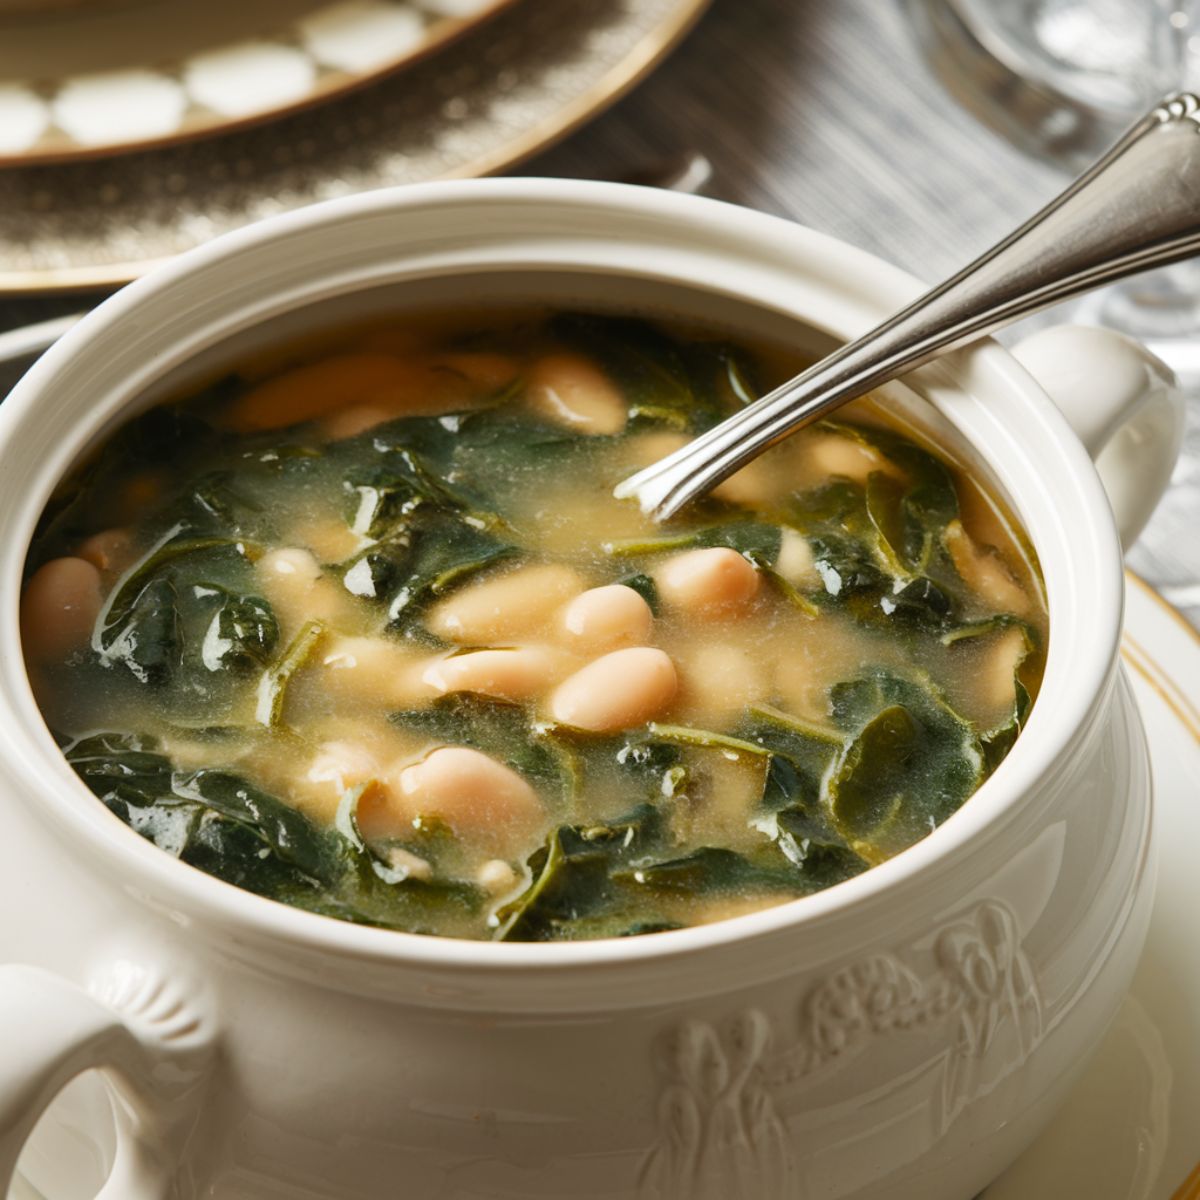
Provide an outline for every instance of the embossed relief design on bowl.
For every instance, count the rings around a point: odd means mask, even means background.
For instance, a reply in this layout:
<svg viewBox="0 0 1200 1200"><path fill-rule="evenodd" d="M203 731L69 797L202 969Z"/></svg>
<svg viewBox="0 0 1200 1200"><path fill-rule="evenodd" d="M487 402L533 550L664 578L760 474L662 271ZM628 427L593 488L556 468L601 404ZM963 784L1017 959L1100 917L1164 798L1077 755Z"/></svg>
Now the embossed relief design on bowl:
<svg viewBox="0 0 1200 1200"><path fill-rule="evenodd" d="M989 898L941 929L934 939L931 962L921 965L918 952L870 955L841 968L808 990L799 1002L796 1034L780 1028L759 1008L742 1009L723 1027L689 1020L662 1036L658 1049L658 1138L645 1160L639 1179L642 1200L722 1200L756 1186L761 1200L783 1200L795 1194L798 1169L776 1097L813 1076L828 1074L870 1048L876 1038L928 1031L934 1025L956 1024L950 1050L942 1055L940 1102L932 1111L931 1138L938 1138L971 1101L1023 1064L1043 1036L1043 1000L1035 974L1023 947L1016 916L1004 902Z"/></svg>

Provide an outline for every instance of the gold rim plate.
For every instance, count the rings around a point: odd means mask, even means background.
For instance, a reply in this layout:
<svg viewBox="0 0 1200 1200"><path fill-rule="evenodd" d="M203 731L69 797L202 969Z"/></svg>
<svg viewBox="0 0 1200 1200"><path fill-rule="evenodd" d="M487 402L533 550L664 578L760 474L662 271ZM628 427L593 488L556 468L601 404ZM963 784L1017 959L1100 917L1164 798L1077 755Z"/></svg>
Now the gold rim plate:
<svg viewBox="0 0 1200 1200"><path fill-rule="evenodd" d="M114 286L128 281L155 264L223 232L310 203L394 184L482 175L504 170L552 143L620 97L654 67L696 22L710 0L527 0L510 5L430 57L338 100L223 136L126 155L0 170L0 292L42 293Z"/></svg>
<svg viewBox="0 0 1200 1200"><path fill-rule="evenodd" d="M69 160L162 146L242 128L343 95L427 56L517 0L241 0L235 5L213 5L201 0L89 0L67 10L47 0L22 0L15 12L0 0L0 167Z"/></svg>

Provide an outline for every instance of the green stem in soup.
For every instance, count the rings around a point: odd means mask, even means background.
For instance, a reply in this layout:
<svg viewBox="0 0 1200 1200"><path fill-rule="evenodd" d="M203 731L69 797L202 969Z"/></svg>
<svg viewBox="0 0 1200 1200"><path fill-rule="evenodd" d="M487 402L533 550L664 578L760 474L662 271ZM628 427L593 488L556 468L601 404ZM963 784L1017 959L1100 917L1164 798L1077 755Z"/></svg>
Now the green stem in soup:
<svg viewBox="0 0 1200 1200"><path fill-rule="evenodd" d="M259 724L269 727L276 727L281 723L288 686L296 672L306 665L325 631L325 625L320 620L310 620L303 625L284 652L279 661L264 672L259 682L255 712L255 717Z"/></svg>

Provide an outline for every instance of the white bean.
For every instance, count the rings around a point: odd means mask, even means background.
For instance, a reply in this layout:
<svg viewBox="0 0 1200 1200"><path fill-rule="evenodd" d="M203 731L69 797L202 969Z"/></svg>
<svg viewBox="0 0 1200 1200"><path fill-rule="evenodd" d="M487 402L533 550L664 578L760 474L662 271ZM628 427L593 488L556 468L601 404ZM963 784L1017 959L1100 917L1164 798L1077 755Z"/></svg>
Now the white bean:
<svg viewBox="0 0 1200 1200"><path fill-rule="evenodd" d="M337 626L353 619L353 602L343 588L332 580L324 577L316 559L310 551L295 546L270 551L259 559L256 565L264 591L273 608L286 636L308 619L319 619Z"/></svg>
<svg viewBox="0 0 1200 1200"><path fill-rule="evenodd" d="M582 590L582 582L575 571L558 563L523 567L462 587L430 609L425 623L432 633L447 640L463 643L485 644L542 630L557 608Z"/></svg>
<svg viewBox="0 0 1200 1200"><path fill-rule="evenodd" d="M760 457L716 486L711 493L713 497L733 504L744 505L761 504L771 499L777 490L773 472L769 463ZM634 439L628 452L631 465L648 466L681 448L691 439L683 434L659 430L641 435Z"/></svg>
<svg viewBox="0 0 1200 1200"><path fill-rule="evenodd" d="M463 376L477 386L492 390L498 389L513 381L519 370L519 363L509 356L495 353L476 351L438 354L433 361L435 368L447 370Z"/></svg>
<svg viewBox="0 0 1200 1200"><path fill-rule="evenodd" d="M769 690L765 670L745 651L734 645L704 641L692 647L682 661L683 699L689 710L706 720L721 723L738 714L751 702L764 699Z"/></svg>
<svg viewBox="0 0 1200 1200"><path fill-rule="evenodd" d="M304 778L313 783L332 783L339 793L348 788L360 785L379 773L379 762L365 747L345 740L324 743L318 750Z"/></svg>
<svg viewBox="0 0 1200 1200"><path fill-rule="evenodd" d="M841 434L812 432L802 440L808 464L817 479L823 480L832 477L843 477L865 486L870 473L881 471L894 477L901 477L902 473L886 457L873 447Z"/></svg>
<svg viewBox="0 0 1200 1200"><path fill-rule="evenodd" d="M382 856L393 871L401 873L402 879L414 879L424 882L430 882L434 877L434 871L430 862L398 846L391 846L382 848Z"/></svg>
<svg viewBox="0 0 1200 1200"><path fill-rule="evenodd" d="M483 863L476 874L476 882L485 890L495 896L501 896L513 890L518 881L518 874L509 863L501 859L492 859Z"/></svg>
<svg viewBox="0 0 1200 1200"><path fill-rule="evenodd" d="M678 684L675 668L670 658L661 650L648 647L635 647L613 651L595 660L566 679L553 693L548 707L554 720L570 726L595 732L613 732L643 724L661 714L674 700Z"/></svg>
<svg viewBox="0 0 1200 1200"><path fill-rule="evenodd" d="M269 551L258 560L258 569L267 579L284 581L284 586L295 587L304 587L311 584L321 577L321 568L310 552L301 548L282 548Z"/></svg>
<svg viewBox="0 0 1200 1200"><path fill-rule="evenodd" d="M392 355L373 353L351 353L328 357L279 374L260 384L236 401L228 415L229 424L236 430L247 432L279 428L324 417L338 410L365 400L384 389L408 383L413 372L406 362Z"/></svg>
<svg viewBox="0 0 1200 1200"><path fill-rule="evenodd" d="M608 376L595 364L583 356L567 352L546 355L535 363L530 373L527 394L528 403L539 412L553 420L579 432L594 435L610 435L620 432L626 425L627 407L623 396Z"/></svg>
<svg viewBox="0 0 1200 1200"><path fill-rule="evenodd" d="M437 660L424 669L422 680L438 693L466 692L514 700L522 700L541 693L558 681L569 667L571 659L561 651L557 653L546 647L528 646L508 649L489 649L460 654Z"/></svg>
<svg viewBox="0 0 1200 1200"><path fill-rule="evenodd" d="M999 610L1016 614L1026 614L1031 608L1030 596L1021 586L998 551L991 547L981 547L975 543L957 518L945 527L943 538L955 567L964 582L990 605Z"/></svg>
<svg viewBox="0 0 1200 1200"><path fill-rule="evenodd" d="M747 605L758 593L761 581L759 574L749 561L731 548L715 547L689 551L669 560L655 572L655 579L664 602L694 614L722 614Z"/></svg>
<svg viewBox="0 0 1200 1200"><path fill-rule="evenodd" d="M335 411L322 420L321 427L330 440L335 441L352 438L395 418L397 414L376 405L355 405Z"/></svg>
<svg viewBox="0 0 1200 1200"><path fill-rule="evenodd" d="M780 576L797 587L814 586L820 582L820 578L815 569L812 549L807 539L796 530L784 526L782 530L780 548L775 567Z"/></svg>
<svg viewBox="0 0 1200 1200"><path fill-rule="evenodd" d="M303 544L321 561L327 563L339 563L351 557L366 544L364 539L357 534L341 519L330 517L322 519L315 519L292 529L290 536Z"/></svg>
<svg viewBox="0 0 1200 1200"><path fill-rule="evenodd" d="M321 745L299 782L299 806L309 815L320 821L332 822L346 790L364 785L380 776L380 765L375 756L363 746L349 741L333 741Z"/></svg>
<svg viewBox="0 0 1200 1200"><path fill-rule="evenodd" d="M420 762L403 767L391 777L391 801L387 809L395 833L411 825L416 817L433 817L445 822L456 835L493 846L518 841L537 829L543 817L543 809L533 789L519 773L476 749L455 746L437 748Z"/></svg>
<svg viewBox="0 0 1200 1200"><path fill-rule="evenodd" d="M20 623L22 642L27 655L42 663L59 663L88 643L103 602L100 573L93 563L78 557L69 556L51 560L37 570L27 584L20 605Z"/></svg>
<svg viewBox="0 0 1200 1200"><path fill-rule="evenodd" d="M623 646L643 645L649 640L653 622L653 615L645 599L632 588L618 583L590 589L571 600L561 612L561 622L569 643L582 649L596 651Z"/></svg>
<svg viewBox="0 0 1200 1200"><path fill-rule="evenodd" d="M322 689L337 699L364 707L406 707L423 704L439 693L422 680L422 676L429 662L429 658L383 638L338 636L329 640L320 659Z"/></svg>
<svg viewBox="0 0 1200 1200"><path fill-rule="evenodd" d="M77 552L79 557L91 563L103 572L118 574L133 563L135 555L133 539L131 533L126 528L113 528L93 534L79 545Z"/></svg>

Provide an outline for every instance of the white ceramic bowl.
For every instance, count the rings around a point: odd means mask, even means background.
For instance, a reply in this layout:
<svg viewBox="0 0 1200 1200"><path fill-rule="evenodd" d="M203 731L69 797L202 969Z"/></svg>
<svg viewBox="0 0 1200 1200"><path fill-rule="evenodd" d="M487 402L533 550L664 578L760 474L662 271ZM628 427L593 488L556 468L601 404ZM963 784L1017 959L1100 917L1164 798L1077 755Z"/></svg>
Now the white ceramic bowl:
<svg viewBox="0 0 1200 1200"><path fill-rule="evenodd" d="M64 1082L88 1067L105 1068L116 1097L117 1151L104 1197L327 1198L770 1200L804 1197L969 1198L1018 1152L1052 1111L1120 1001L1139 951L1151 901L1150 787L1144 738L1117 657L1122 591L1120 544L1103 488L1079 439L1028 373L993 342L922 373L896 403L955 443L973 446L1024 522L1043 564L1052 629L1042 694L1014 751L963 810L899 857L823 894L716 925L634 939L576 944L498 945L425 938L343 924L274 904L181 865L137 836L99 805L59 755L30 695L18 645L17 603L22 564L38 512L71 464L137 409L264 342L380 307L537 299L668 312L817 348L863 330L918 291L915 281L858 250L777 219L701 199L604 184L509 180L422 186L356 197L270 220L186 254L108 300L47 354L0 408L0 902L8 915L0 932L0 976L0 1187L38 1115ZM1140 447L1121 516L1130 536L1158 493L1178 445L1179 406L1149 357L1109 335L1054 330L1026 352L1060 366L1059 397L1105 415L1085 432L1128 481L1127 447ZM51 1185L53 1148L33 1164ZM37 1136L59 1145L53 1117Z"/></svg>

